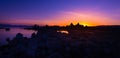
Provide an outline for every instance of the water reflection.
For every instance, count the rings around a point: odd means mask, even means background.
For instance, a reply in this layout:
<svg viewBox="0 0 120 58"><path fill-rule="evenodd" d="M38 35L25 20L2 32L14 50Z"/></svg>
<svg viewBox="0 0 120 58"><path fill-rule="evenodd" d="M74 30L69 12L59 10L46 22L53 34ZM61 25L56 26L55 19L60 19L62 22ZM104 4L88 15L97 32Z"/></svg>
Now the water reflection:
<svg viewBox="0 0 120 58"><path fill-rule="evenodd" d="M68 34L69 34L69 32L65 30L58 30L57 32Z"/></svg>
<svg viewBox="0 0 120 58"><path fill-rule="evenodd" d="M36 34L36 31L32 30L27 30L19 28L11 28L10 31L6 31L5 29L0 29L0 43L2 44L6 44L6 38L10 38L11 41L15 36L17 33L21 33L25 36L23 37L29 37L27 38L31 37L31 35L34 31Z"/></svg>

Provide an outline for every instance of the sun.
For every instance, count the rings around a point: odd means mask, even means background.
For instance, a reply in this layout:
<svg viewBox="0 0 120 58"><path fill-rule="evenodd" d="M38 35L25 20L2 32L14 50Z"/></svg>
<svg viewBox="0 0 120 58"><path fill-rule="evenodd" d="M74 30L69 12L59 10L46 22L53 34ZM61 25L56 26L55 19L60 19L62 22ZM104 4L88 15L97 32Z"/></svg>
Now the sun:
<svg viewBox="0 0 120 58"><path fill-rule="evenodd" d="M86 26L90 26L87 24L81 24L85 27Z"/></svg>
<svg viewBox="0 0 120 58"><path fill-rule="evenodd" d="M84 27L87 26L91 26L91 24L83 22L81 23Z"/></svg>
<svg viewBox="0 0 120 58"><path fill-rule="evenodd" d="M79 23L85 27L86 26L97 26L97 23L85 22L81 22Z"/></svg>
<svg viewBox="0 0 120 58"><path fill-rule="evenodd" d="M85 27L88 26L92 26L89 24L81 24Z"/></svg>

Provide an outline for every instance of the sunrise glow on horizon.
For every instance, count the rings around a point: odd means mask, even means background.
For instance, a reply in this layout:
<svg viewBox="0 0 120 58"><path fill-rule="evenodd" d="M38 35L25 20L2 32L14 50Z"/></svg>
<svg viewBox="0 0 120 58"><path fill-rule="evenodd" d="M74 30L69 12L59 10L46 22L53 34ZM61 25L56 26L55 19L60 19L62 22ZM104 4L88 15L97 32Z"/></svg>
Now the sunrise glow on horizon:
<svg viewBox="0 0 120 58"><path fill-rule="evenodd" d="M50 0L52 1L46 0L41 0L37 1L33 0L23 0L13 1L5 0L1 0L0 3L0 8L1 6L0 13L0 23L3 24L11 24L28 25L32 25L36 24L41 25L57 25L62 26L69 25L71 23L75 24L79 23L85 26L90 26L107 25L120 25L120 6L119 0Z"/></svg>

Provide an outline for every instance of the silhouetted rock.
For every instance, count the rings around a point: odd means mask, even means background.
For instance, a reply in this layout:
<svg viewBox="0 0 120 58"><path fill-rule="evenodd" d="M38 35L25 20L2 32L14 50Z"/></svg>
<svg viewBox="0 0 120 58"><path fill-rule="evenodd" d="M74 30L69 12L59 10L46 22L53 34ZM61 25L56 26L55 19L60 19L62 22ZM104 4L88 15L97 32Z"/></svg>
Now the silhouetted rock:
<svg viewBox="0 0 120 58"><path fill-rule="evenodd" d="M6 40L9 44L11 42L10 38L7 38Z"/></svg>
<svg viewBox="0 0 120 58"><path fill-rule="evenodd" d="M31 38L35 38L36 36L36 34L34 33L32 33Z"/></svg>
<svg viewBox="0 0 120 58"><path fill-rule="evenodd" d="M5 28L6 31L10 31L10 28Z"/></svg>
<svg viewBox="0 0 120 58"><path fill-rule="evenodd" d="M70 23L70 27L74 27L73 23Z"/></svg>
<svg viewBox="0 0 120 58"><path fill-rule="evenodd" d="M74 27L66 26L68 27L49 26L37 29L38 30L37 33L33 33L31 34L31 38L23 37L23 34L20 33L16 34L15 39L14 37L11 41L8 37L6 40L8 43L7 45L0 46L0 58L33 58L114 58L120 58L120 39L119 41L120 35L120 29L104 27L90 27L84 28L80 27L80 24L75 25L75 26L72 24L70 25ZM59 30L64 30L68 31L68 34L59 32L56 32ZM77 29L76 27L80 28L82 29ZM82 30L83 29L85 30Z"/></svg>
<svg viewBox="0 0 120 58"><path fill-rule="evenodd" d="M19 33L18 33L15 38L18 39L22 39L23 38L23 34Z"/></svg>

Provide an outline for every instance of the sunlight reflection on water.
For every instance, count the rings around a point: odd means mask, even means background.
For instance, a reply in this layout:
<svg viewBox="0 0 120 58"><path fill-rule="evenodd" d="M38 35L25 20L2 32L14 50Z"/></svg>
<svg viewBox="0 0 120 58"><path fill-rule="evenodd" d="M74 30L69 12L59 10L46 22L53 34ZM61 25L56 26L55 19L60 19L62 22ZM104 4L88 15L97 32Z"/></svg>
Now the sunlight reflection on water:
<svg viewBox="0 0 120 58"><path fill-rule="evenodd" d="M69 34L69 32L64 30L58 30L57 32L68 34Z"/></svg>

